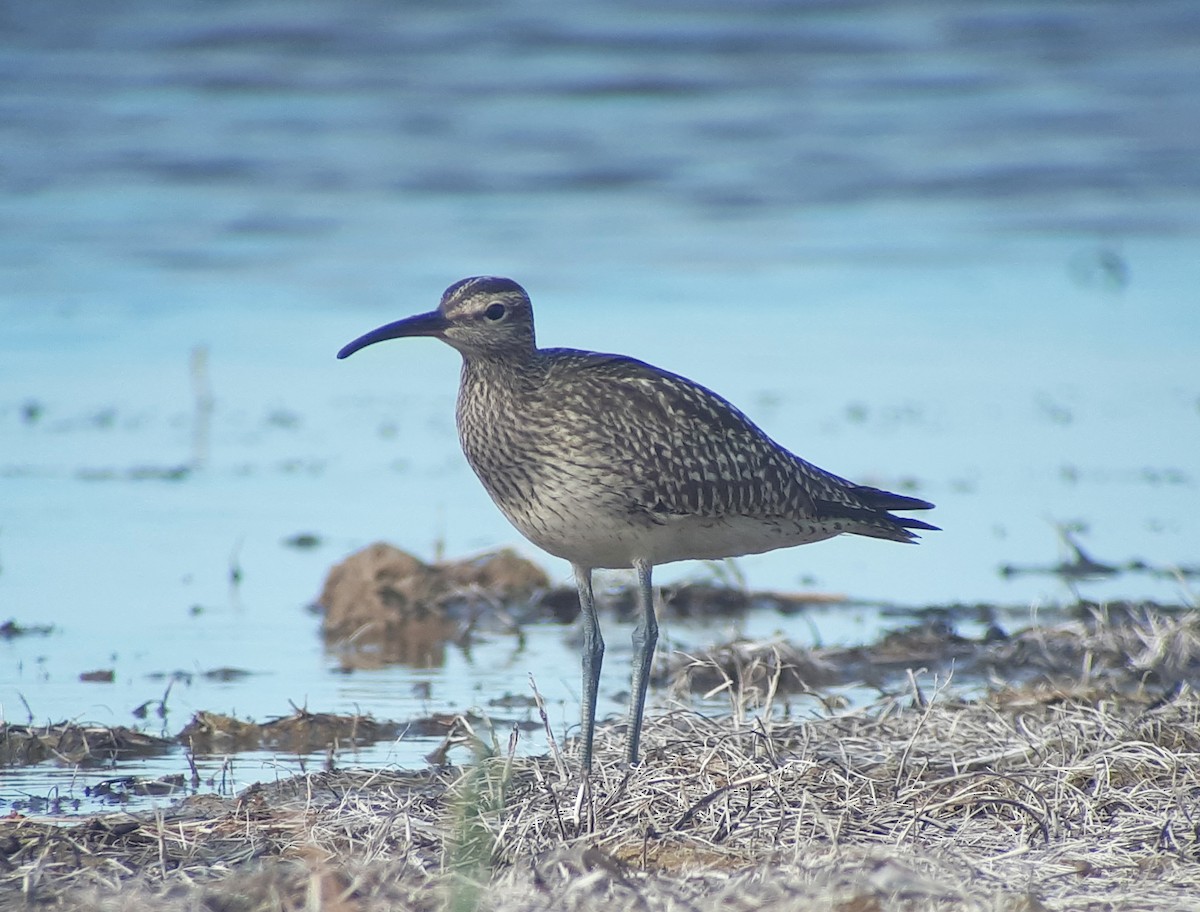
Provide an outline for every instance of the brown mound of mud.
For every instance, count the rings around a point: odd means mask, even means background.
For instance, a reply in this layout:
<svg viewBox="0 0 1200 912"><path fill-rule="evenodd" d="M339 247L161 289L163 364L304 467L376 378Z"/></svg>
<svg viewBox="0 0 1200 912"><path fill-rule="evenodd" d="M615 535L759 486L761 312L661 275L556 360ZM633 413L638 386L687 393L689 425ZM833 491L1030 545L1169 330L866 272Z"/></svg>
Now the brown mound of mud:
<svg viewBox="0 0 1200 912"><path fill-rule="evenodd" d="M456 639L463 628L477 625L482 614L501 615L504 604L521 599L527 600L550 584L543 570L508 549L461 560L429 564L386 543L375 543L353 554L331 569L317 603L323 611L322 633L327 642L358 658L348 660L355 666L399 662L425 667L442 664L445 644Z"/></svg>

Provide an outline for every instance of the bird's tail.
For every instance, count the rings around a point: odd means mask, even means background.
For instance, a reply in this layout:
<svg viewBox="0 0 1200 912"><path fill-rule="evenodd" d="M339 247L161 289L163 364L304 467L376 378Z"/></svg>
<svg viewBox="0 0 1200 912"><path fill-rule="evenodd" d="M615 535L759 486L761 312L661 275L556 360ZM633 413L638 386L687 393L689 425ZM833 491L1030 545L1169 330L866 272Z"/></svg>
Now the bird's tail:
<svg viewBox="0 0 1200 912"><path fill-rule="evenodd" d="M939 527L912 517L894 515L892 511L928 510L934 508L934 504L924 500L868 486L853 485L848 492L855 501L853 505L837 504L835 509L838 516L853 520L855 525L847 531L860 535L902 542L914 542L918 537L913 530L940 531Z"/></svg>

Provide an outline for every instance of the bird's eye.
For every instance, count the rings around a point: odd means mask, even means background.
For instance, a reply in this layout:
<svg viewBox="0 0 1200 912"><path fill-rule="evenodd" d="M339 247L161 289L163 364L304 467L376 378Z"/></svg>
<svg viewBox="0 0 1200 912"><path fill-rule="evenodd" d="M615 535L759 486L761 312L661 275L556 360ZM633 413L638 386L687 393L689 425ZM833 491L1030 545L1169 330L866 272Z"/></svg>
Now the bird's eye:
<svg viewBox="0 0 1200 912"><path fill-rule="evenodd" d="M484 316L491 321L499 321L506 315L506 309L503 303L497 302L492 302L484 312Z"/></svg>

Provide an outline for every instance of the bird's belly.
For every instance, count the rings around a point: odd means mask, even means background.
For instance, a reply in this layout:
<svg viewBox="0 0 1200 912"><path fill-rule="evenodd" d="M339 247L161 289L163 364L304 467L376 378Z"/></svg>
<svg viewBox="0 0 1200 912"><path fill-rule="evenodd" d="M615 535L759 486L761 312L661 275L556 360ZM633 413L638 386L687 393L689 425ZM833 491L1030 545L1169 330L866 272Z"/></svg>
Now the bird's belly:
<svg viewBox="0 0 1200 912"><path fill-rule="evenodd" d="M647 544L651 547L654 563L662 563L691 559L713 560L759 553L819 541L838 535L840 531L824 523L801 521L777 517L767 518L739 516L727 516L716 519L688 516L670 518L648 531Z"/></svg>
<svg viewBox="0 0 1200 912"><path fill-rule="evenodd" d="M582 485L576 480L543 477L531 488L515 499L488 486L494 500L509 521L530 541L547 552L583 566L625 568L631 566L635 557L644 555L644 524L631 515L628 505L603 484Z"/></svg>
<svg viewBox="0 0 1200 912"><path fill-rule="evenodd" d="M627 568L640 558L658 564L684 560L714 560L768 551L818 541L838 535L841 531L827 524L797 521L784 518L675 516L658 517L605 498L570 497L538 498L540 509L512 509L500 502L503 513L526 538L547 552L580 565L595 568Z"/></svg>

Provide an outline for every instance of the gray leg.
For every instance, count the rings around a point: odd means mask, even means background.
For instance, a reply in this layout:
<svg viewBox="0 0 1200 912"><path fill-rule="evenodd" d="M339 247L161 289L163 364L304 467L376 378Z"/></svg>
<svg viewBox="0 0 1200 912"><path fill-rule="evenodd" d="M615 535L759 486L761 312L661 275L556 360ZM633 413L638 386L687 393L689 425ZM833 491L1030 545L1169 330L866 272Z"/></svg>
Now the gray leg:
<svg viewBox="0 0 1200 912"><path fill-rule="evenodd" d="M638 575L640 618L633 634L633 671L629 726L627 760L630 765L637 765L641 729L648 686L658 634L658 627L654 607L651 577L653 565L649 561L639 560L633 564Z"/></svg>
<svg viewBox="0 0 1200 912"><path fill-rule="evenodd" d="M604 645L595 607L592 586L591 569L577 565L573 565L579 597L583 622L584 644L582 661L583 679L583 700L581 714L581 727L584 740L583 765L585 771L590 771L591 767L598 687L604 652Z"/></svg>

